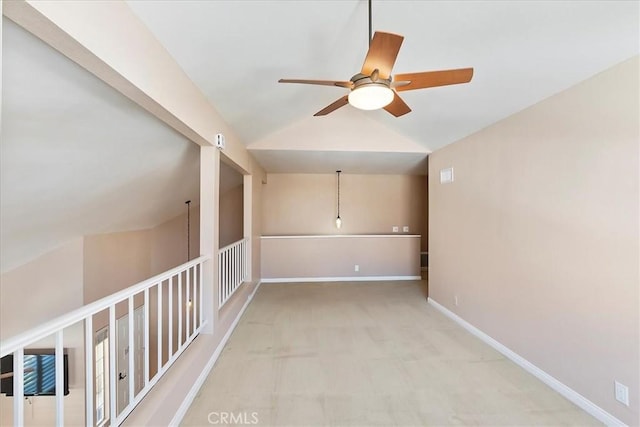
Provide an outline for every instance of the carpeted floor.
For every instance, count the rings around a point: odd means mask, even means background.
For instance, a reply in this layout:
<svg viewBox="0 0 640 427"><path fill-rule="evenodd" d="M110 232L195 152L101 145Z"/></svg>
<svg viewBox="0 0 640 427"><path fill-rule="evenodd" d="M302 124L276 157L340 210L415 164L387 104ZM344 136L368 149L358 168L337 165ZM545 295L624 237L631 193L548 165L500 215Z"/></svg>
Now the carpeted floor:
<svg viewBox="0 0 640 427"><path fill-rule="evenodd" d="M600 425L597 421L510 361L439 313L426 302L426 282L323 283L305 284L264 284L258 291L183 421L184 426L226 425L299 426L341 425L358 426L391 425L399 426L494 425Z"/></svg>

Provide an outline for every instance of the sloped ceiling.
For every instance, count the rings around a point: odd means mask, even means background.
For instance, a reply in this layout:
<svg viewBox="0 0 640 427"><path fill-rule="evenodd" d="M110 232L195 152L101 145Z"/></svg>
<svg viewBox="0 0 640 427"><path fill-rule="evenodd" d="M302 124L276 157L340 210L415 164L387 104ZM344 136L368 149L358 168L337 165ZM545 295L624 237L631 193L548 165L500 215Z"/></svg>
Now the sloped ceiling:
<svg viewBox="0 0 640 427"><path fill-rule="evenodd" d="M104 83L7 19L3 17L2 106L2 141L0 147L0 189L1 267L2 273L81 235L148 228L183 212L185 199L197 200L199 196L199 148L184 138Z"/></svg>
<svg viewBox="0 0 640 427"><path fill-rule="evenodd" d="M639 53L639 3L634 1L426 1L373 0L373 28L406 36L393 71L400 72L446 69L473 66L476 72L470 84L401 93L414 112L396 119L383 111L363 112L351 115L352 127L367 128L371 119L423 147L423 152L429 152L481 129ZM260 159L259 150L297 150L303 137L314 130L313 121L332 131L336 139L342 135L340 123L350 105L326 117L310 118L314 113L343 95L346 89L277 83L278 78L310 78L346 80L360 70L367 48L367 2L363 0L251 1L130 1L129 4ZM280 171L287 161L266 163L267 171ZM367 153L380 150L352 149L346 143L342 150L364 152L361 163L366 164ZM340 161L340 150L333 150L325 157ZM336 166L307 159L310 164L331 169ZM265 139L272 141L276 131L278 135L277 148L264 143ZM324 149L318 145L311 150L316 153ZM291 125L306 120L300 127Z"/></svg>

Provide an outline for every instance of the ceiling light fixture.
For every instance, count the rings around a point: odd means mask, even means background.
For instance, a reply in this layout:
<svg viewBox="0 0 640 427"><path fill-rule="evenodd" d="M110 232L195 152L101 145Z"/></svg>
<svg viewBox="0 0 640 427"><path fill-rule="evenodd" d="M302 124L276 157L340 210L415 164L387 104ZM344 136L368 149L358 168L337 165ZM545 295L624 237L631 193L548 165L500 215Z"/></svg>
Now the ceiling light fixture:
<svg viewBox="0 0 640 427"><path fill-rule="evenodd" d="M355 88L349 93L348 98L349 103L356 108L364 110L374 110L382 108L390 104L394 98L394 94L393 90L383 83L371 83L363 84Z"/></svg>
<svg viewBox="0 0 640 427"><path fill-rule="evenodd" d="M340 178L341 170L337 170L336 172L337 176L337 216L335 222L337 228L340 229L342 224L342 220L340 216Z"/></svg>

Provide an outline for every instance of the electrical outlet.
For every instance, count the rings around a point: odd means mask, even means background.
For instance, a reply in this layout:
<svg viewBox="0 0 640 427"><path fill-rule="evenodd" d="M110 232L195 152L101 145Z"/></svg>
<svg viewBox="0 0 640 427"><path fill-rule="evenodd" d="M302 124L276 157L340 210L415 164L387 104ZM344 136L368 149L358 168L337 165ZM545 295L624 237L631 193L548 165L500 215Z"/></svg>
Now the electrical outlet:
<svg viewBox="0 0 640 427"><path fill-rule="evenodd" d="M357 272L361 271L360 270L359 264L358 266L357 263L354 267L354 271Z"/></svg>
<svg viewBox="0 0 640 427"><path fill-rule="evenodd" d="M629 394L628 387L622 384L617 381L614 381L615 387L615 399L621 403L627 406L629 406Z"/></svg>
<svg viewBox="0 0 640 427"><path fill-rule="evenodd" d="M393 226L392 228L392 232L397 233L399 232L399 227L397 226Z"/></svg>
<svg viewBox="0 0 640 427"><path fill-rule="evenodd" d="M403 231L404 233L408 233L409 231L409 226L403 226Z"/></svg>
<svg viewBox="0 0 640 427"><path fill-rule="evenodd" d="M454 305L457 306L459 305L459 302L458 295L455 295L454 298Z"/></svg>

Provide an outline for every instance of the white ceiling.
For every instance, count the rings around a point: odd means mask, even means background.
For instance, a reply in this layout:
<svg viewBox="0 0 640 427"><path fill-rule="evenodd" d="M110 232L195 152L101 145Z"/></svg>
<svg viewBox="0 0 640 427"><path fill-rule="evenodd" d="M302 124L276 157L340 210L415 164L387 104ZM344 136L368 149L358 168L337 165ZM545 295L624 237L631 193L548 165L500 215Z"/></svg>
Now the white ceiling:
<svg viewBox="0 0 640 427"><path fill-rule="evenodd" d="M427 151L436 149L481 129L639 53L639 1L423 1L373 0L373 29L392 32L406 36L393 71L400 72L446 69L472 66L476 70L471 84L428 89L401 93L414 112L397 119L382 111L363 113L422 145ZM361 68L367 48L367 4L366 0L248 1L129 1L130 6L163 44L250 148L271 134L312 115L344 94L346 89L276 83L279 78L304 78L347 80ZM329 128L333 123L335 113L320 119ZM293 149L299 134L290 136Z"/></svg>
<svg viewBox="0 0 640 427"><path fill-rule="evenodd" d="M403 34L405 38L394 71L407 72L474 66L476 75L470 84L402 93L414 112L397 119L383 111L361 112L347 106L324 118L312 118L313 114L345 93L340 88L277 84L279 77L347 80L360 69L367 49L367 8L365 0L247 1L144 1L128 1L132 9L159 39L269 172L332 172L339 168L348 173L424 173L426 154L504 118L639 53L639 3L635 1L373 1L375 29ZM3 17L1 182L0 186L1 268L3 272L80 235L150 227L183 211L185 199L198 199L198 148L145 111L25 31Z"/></svg>

